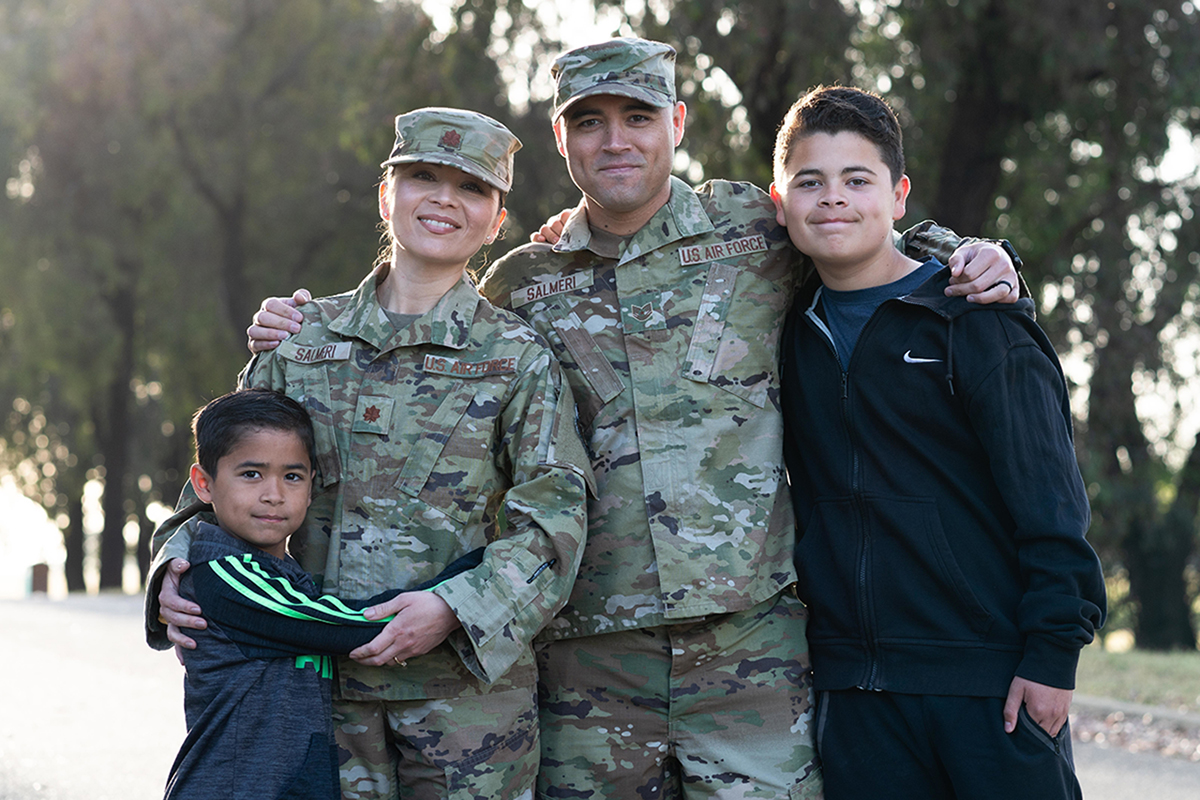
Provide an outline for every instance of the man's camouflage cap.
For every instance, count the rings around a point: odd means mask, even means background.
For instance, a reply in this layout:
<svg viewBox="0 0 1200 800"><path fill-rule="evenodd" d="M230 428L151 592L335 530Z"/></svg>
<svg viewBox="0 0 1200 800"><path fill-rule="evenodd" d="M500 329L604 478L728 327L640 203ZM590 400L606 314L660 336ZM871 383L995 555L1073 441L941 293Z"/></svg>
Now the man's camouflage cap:
<svg viewBox="0 0 1200 800"><path fill-rule="evenodd" d="M504 125L485 115L462 109L431 107L419 109L397 116L395 120L396 138L390 157L380 165L386 167L403 163L422 162L452 166L481 179L504 192L510 191L512 183L514 155L523 145Z"/></svg>
<svg viewBox="0 0 1200 800"><path fill-rule="evenodd" d="M556 83L556 93L552 119L557 120L576 100L595 95L617 95L637 99L659 109L675 104L675 50L668 44L637 38L618 38L568 51L557 59L552 68L552 76Z"/></svg>

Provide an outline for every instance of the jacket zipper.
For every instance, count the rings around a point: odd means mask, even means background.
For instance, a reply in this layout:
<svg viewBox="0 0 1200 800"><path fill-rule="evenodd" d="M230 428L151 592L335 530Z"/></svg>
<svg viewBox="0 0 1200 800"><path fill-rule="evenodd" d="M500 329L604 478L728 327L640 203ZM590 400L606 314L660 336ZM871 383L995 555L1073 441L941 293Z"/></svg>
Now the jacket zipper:
<svg viewBox="0 0 1200 800"><path fill-rule="evenodd" d="M852 423L849 400L849 368L843 369L829 328L815 311L821 292L819 288L810 306L805 313L811 324L823 335L841 379L841 410L850 450L851 473L850 480L855 519L862 544L862 549L858 560L857 591L859 607L859 620L868 656L868 668L864 679L857 687L864 690L879 691L875 684L878 671L877 645L870 613L870 593L868 583L868 568L872 546L862 497L861 468L858 449L855 445L854 427ZM874 313L864 327L858 338L861 342L875 317ZM851 365L854 357L851 353Z"/></svg>

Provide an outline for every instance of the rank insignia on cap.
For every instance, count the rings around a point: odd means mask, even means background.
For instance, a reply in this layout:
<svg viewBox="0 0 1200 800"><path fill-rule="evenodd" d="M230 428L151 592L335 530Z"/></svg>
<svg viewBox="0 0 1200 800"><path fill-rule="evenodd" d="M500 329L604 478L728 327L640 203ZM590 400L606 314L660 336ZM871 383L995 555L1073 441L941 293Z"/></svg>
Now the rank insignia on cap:
<svg viewBox="0 0 1200 800"><path fill-rule="evenodd" d="M451 129L447 129L443 134L438 144L443 147L458 150L461 146L461 136L458 131Z"/></svg>

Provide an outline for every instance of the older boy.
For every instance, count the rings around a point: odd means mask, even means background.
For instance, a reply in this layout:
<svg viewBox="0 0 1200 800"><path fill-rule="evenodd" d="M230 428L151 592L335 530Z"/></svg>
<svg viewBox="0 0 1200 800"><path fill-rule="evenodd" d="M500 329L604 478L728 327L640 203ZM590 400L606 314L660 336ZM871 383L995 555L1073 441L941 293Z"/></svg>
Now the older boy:
<svg viewBox="0 0 1200 800"><path fill-rule="evenodd" d="M1055 352L1034 321L1029 298L1011 306L981 306L944 295L950 274L934 257L919 263L895 249L892 224L903 216L909 190L897 120L881 99L853 88L817 88L794 104L777 137L772 198L794 244L815 263L816 275L802 290L784 331L782 388L786 460L799 528L796 554L799 594L812 611L808 634L819 701L817 734L829 798L1057 798L1081 796L1073 773L1067 717L1078 654L1104 619L1104 584L1098 560L1085 539L1090 514L1072 445L1068 395Z"/></svg>

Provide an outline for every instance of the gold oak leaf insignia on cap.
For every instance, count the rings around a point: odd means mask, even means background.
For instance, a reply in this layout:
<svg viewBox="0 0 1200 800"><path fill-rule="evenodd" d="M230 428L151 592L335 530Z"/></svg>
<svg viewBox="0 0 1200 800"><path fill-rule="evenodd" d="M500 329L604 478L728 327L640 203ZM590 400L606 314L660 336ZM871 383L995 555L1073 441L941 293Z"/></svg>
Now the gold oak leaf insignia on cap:
<svg viewBox="0 0 1200 800"><path fill-rule="evenodd" d="M363 418L365 422L372 423L377 421L380 416L380 411L378 407L374 406L370 406L364 411Z"/></svg>
<svg viewBox="0 0 1200 800"><path fill-rule="evenodd" d="M461 146L461 135L455 129L447 129L443 134L439 142L440 146L452 149L459 149Z"/></svg>

